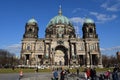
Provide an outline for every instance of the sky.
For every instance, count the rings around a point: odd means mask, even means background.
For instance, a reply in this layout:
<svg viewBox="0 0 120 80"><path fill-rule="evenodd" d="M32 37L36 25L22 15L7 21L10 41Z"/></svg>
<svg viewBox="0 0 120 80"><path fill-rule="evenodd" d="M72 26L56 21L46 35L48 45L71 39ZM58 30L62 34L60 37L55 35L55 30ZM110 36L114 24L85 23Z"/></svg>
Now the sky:
<svg viewBox="0 0 120 80"><path fill-rule="evenodd" d="M81 38L82 38L82 25L86 17L93 19L96 25L96 29L99 39L101 52L102 54L111 55L116 55L114 54L118 51L120 51L120 0L0 0L0 49L5 49L17 55L18 56L20 55L21 45L21 41L23 37L23 35L25 31L25 25L28 20L34 17L34 19L38 22L39 30L39 38L44 38L45 36L45 30L50 20L57 15L58 15L59 6L61 5L62 10L62 14L68 18L73 24L75 27L75 29L77 25L78 29L78 32Z"/></svg>

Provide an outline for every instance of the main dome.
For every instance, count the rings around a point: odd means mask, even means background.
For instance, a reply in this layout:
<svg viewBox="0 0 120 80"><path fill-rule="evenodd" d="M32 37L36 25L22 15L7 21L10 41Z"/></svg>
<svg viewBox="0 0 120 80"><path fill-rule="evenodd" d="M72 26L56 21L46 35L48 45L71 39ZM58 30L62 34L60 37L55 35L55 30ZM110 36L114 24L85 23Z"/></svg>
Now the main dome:
<svg viewBox="0 0 120 80"><path fill-rule="evenodd" d="M58 23L65 24L71 24L70 20L66 17L62 15L62 11L60 6L60 8L57 16L53 17L50 21L47 26L55 24L60 24Z"/></svg>
<svg viewBox="0 0 120 80"><path fill-rule="evenodd" d="M53 17L48 24L46 30L46 35L45 33L47 39L48 38L52 38L50 37L55 38L62 38L67 37L68 38L75 37L75 30L73 26L67 17L63 16L62 13L61 6L60 8L57 16Z"/></svg>

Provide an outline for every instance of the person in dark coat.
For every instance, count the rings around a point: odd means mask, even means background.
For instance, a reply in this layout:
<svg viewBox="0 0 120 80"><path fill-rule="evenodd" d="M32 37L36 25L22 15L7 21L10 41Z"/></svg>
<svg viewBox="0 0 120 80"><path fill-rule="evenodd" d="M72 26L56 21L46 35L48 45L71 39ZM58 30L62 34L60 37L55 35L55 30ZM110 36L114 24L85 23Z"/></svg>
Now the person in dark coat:
<svg viewBox="0 0 120 80"><path fill-rule="evenodd" d="M79 77L79 69L77 69L77 74Z"/></svg>
<svg viewBox="0 0 120 80"><path fill-rule="evenodd" d="M38 67L36 67L36 72L38 72Z"/></svg>
<svg viewBox="0 0 120 80"><path fill-rule="evenodd" d="M65 73L63 69L60 74L60 80L64 80Z"/></svg>
<svg viewBox="0 0 120 80"><path fill-rule="evenodd" d="M97 80L95 79L96 77L96 72L95 68L91 69L90 72L91 80Z"/></svg>
<svg viewBox="0 0 120 80"><path fill-rule="evenodd" d="M104 77L104 75L100 74L99 80L105 80Z"/></svg>
<svg viewBox="0 0 120 80"><path fill-rule="evenodd" d="M117 68L114 68L113 71L112 76L113 80L119 80L118 76L118 72Z"/></svg>

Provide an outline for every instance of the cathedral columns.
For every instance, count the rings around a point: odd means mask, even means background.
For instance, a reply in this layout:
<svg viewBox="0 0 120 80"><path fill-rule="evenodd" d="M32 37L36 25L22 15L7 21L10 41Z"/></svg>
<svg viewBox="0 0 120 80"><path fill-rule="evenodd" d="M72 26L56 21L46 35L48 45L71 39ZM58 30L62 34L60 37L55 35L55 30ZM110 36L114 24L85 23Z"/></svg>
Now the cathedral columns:
<svg viewBox="0 0 120 80"><path fill-rule="evenodd" d="M68 52L67 50L68 58L68 65L70 65L70 49L69 48L71 47L68 47Z"/></svg>
<svg viewBox="0 0 120 80"><path fill-rule="evenodd" d="M90 56L89 45L90 44L86 43L86 66L89 67L90 67Z"/></svg>
<svg viewBox="0 0 120 80"><path fill-rule="evenodd" d="M102 61L102 57L99 46L99 43L97 43L98 53L99 51L98 58L98 67L103 68Z"/></svg>

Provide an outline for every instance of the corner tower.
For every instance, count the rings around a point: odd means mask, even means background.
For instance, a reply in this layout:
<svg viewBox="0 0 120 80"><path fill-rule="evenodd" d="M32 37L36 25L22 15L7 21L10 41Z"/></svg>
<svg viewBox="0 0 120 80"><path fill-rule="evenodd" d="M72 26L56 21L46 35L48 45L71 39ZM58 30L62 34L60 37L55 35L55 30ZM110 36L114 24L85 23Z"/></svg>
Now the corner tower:
<svg viewBox="0 0 120 80"><path fill-rule="evenodd" d="M25 26L25 32L23 36L22 42L21 55L21 59L24 61L22 63L26 65L29 65L34 63L30 60L33 59L33 56L35 52L35 47L36 41L38 38L38 30L39 30L37 22L33 17L32 19L28 20L28 21Z"/></svg>
<svg viewBox="0 0 120 80"><path fill-rule="evenodd" d="M82 30L83 32L83 38L85 46L86 60L86 66L89 67L93 67L93 65L98 65L96 66L102 67L101 54L99 44L98 34L96 32L96 28L95 23L92 19L88 18L86 18L83 24Z"/></svg>
<svg viewBox="0 0 120 80"><path fill-rule="evenodd" d="M96 33L96 27L94 21L92 19L86 18L84 22L82 30L83 30L83 38L98 38L98 35Z"/></svg>
<svg viewBox="0 0 120 80"><path fill-rule="evenodd" d="M34 18L30 19L26 24L25 28L25 32L23 36L23 38L38 38L38 30L39 30L37 22Z"/></svg>

